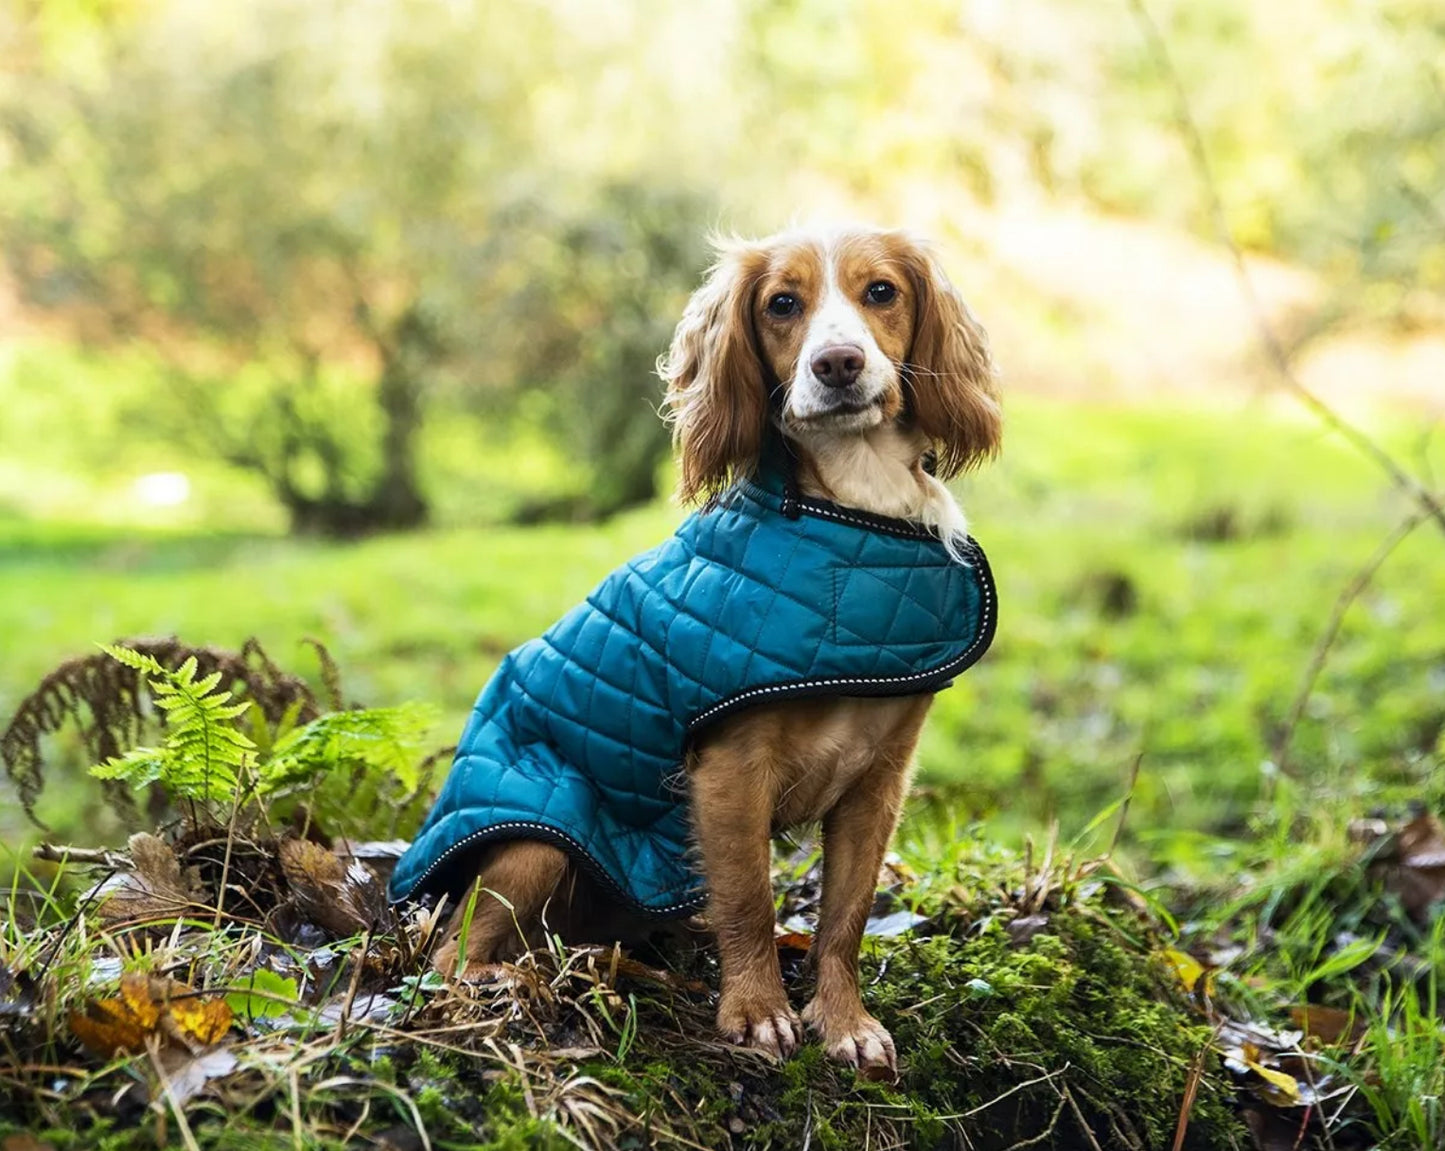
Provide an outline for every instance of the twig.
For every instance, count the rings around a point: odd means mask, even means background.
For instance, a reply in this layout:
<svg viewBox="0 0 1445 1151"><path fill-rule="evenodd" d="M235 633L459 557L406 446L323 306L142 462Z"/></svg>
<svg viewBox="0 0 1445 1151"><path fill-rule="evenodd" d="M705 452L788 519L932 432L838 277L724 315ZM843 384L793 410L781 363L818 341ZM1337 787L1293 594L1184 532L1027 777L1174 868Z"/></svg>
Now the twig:
<svg viewBox="0 0 1445 1151"><path fill-rule="evenodd" d="M1066 1085L1063 1089L1064 1098L1071 1108L1083 1134L1088 1141L1092 1151L1103 1151L1089 1126L1086 1118L1075 1100L1071 1091Z"/></svg>
<svg viewBox="0 0 1445 1151"><path fill-rule="evenodd" d="M1005 1151L1021 1151L1025 1148L1039 1144L1052 1137L1056 1129L1063 1110L1069 1098L1066 1090L1061 1092L1058 1103L1046 1127L1038 1134L1010 1145Z"/></svg>
<svg viewBox="0 0 1445 1151"><path fill-rule="evenodd" d="M183 1107L177 1098L159 1057L157 1047L148 1043L147 1050L150 1059L178 1125L184 1143L188 1151L199 1151L199 1146L185 1116Z"/></svg>
<svg viewBox="0 0 1445 1151"><path fill-rule="evenodd" d="M1340 592L1324 629L1317 641L1282 731L1275 743L1274 760L1276 767L1281 773L1292 777L1288 756L1293 737L1327 659L1330 650L1338 636L1346 614L1355 600L1371 582L1379 569L1394 550L1428 515L1423 509L1417 509L1399 523Z"/></svg>
<svg viewBox="0 0 1445 1151"><path fill-rule="evenodd" d="M1104 854L1104 860L1111 860L1122 834L1136 787L1144 756L1144 752L1140 751L1136 755L1132 763L1128 788L1119 811L1119 816L1108 848Z"/></svg>
<svg viewBox="0 0 1445 1151"><path fill-rule="evenodd" d="M1198 1089L1204 1073L1204 1063L1213 1041L1212 1037L1199 1050L1191 1064L1178 1117L1172 1151L1182 1151L1193 1107L1197 1097Z"/></svg>
<svg viewBox="0 0 1445 1151"><path fill-rule="evenodd" d="M337 1047L345 1040L346 1027L358 989L366 958L369 953L373 929L368 928L358 955L353 960L354 964L348 988L340 1013L333 1043Z"/></svg>
<svg viewBox="0 0 1445 1151"><path fill-rule="evenodd" d="M992 1107L1003 1100L1022 1090L1051 1080L1067 1072L1071 1065L1067 1061L1064 1065L1052 1071L1048 1071L1035 1078L1017 1084L991 1099L965 1112L935 1116L941 1120L952 1120L970 1118Z"/></svg>
<svg viewBox="0 0 1445 1151"><path fill-rule="evenodd" d="M1445 505L1378 443L1344 418L1301 382L1291 367L1288 354L1269 321L1257 295L1241 249L1231 229L1200 129L1193 115L1186 90L1159 29L1149 13L1144 0L1128 0L1157 65L1170 86L1174 100L1174 116L1208 200L1210 214L1219 239L1229 252L1242 293L1255 323L1259 339L1282 385L1327 425L1382 468L1397 487L1404 491L1445 533Z"/></svg>
<svg viewBox="0 0 1445 1151"><path fill-rule="evenodd" d="M233 797L233 807L228 825L213 926L213 930L219 930L224 913L224 903L235 838L237 820L241 804L241 792L244 785L243 781L238 781L237 789Z"/></svg>
<svg viewBox="0 0 1445 1151"><path fill-rule="evenodd" d="M118 870L129 867L131 861L124 855L105 848L83 848L56 844L42 843L33 847L32 854L35 859L46 862L67 863L86 865L102 865Z"/></svg>

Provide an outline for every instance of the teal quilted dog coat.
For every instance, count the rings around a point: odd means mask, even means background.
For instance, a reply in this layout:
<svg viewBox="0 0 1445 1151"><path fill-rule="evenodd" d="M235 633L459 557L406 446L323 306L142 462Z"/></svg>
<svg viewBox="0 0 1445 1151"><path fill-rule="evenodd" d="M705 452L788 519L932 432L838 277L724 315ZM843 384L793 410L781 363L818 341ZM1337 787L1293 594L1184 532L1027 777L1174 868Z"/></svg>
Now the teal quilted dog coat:
<svg viewBox="0 0 1445 1151"><path fill-rule="evenodd" d="M975 662L990 645L996 622L996 595L983 551L970 539L968 564L953 561L935 535L911 521L884 518L796 494L783 469L771 468L730 488L712 506L686 519L670 539L624 564L543 635L508 653L474 706L438 800L390 879L394 903L430 892L458 892L474 875L477 849L490 842L527 837L556 843L621 902L644 912L669 916L697 909L705 900L701 877L691 865L683 760L689 740L707 725L755 703L797 696L887 696L935 692Z"/></svg>

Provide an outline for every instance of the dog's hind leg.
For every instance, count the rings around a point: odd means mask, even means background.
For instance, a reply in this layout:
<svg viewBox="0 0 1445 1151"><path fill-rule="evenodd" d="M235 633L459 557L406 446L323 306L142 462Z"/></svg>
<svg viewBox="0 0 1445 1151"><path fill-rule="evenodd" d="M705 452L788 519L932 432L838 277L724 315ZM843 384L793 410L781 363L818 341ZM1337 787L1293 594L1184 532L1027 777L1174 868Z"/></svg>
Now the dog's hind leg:
<svg viewBox="0 0 1445 1151"><path fill-rule="evenodd" d="M447 977L480 975L485 967L531 947L547 901L566 896L570 870L566 853L550 844L534 840L514 840L491 848L481 861L476 877L460 898L432 960L433 967Z"/></svg>

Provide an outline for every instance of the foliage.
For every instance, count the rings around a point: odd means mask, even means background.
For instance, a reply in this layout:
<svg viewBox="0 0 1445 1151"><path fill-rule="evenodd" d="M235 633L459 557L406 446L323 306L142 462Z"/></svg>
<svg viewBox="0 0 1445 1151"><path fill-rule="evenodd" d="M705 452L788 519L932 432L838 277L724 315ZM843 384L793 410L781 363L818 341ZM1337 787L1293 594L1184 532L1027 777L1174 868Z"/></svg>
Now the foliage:
<svg viewBox="0 0 1445 1151"><path fill-rule="evenodd" d="M422 758L421 752L436 716L432 708L416 704L316 714L316 702L309 692L292 698L282 713L270 717L255 699L233 700L233 691L221 686L238 661L203 652L209 662L223 665L201 677L198 654L188 654L172 668L149 652L114 644L103 649L111 660L144 676L151 703L163 716L164 741L158 746L120 746L120 741L138 734L142 703L136 684L128 680L101 680L118 694L112 699L101 686L84 697L92 715L112 717L104 727L107 744L117 752L89 769L92 776L150 794L147 810L154 816L167 806L187 811L192 826L246 826L300 812L307 823L315 817L334 832L356 832L376 820L391 831L417 801L429 779L434 757ZM58 679L53 673L34 698L45 699ZM25 701L20 713L34 709ZM301 715L314 716L298 726Z"/></svg>
<svg viewBox="0 0 1445 1151"><path fill-rule="evenodd" d="M14 1011L0 1011L0 1034L46 1069L43 1081L25 1073L4 1083L5 1122L24 1123L62 1148L99 1142L128 1151L157 1138L155 1123L184 1125L197 1146L339 1145L341 1131L373 1138L405 1128L436 1145L633 1147L938 1146L962 1140L985 1149L1033 1138L1042 1147L1073 1147L1090 1132L1142 1148L1172 1145L1186 1082L1200 1074L1183 1147L1231 1147L1241 1132L1227 1105L1227 1083L1213 1063L1193 1071L1207 1035L1154 957L1150 922L1058 869L1033 872L1033 882L1017 888L1025 861L972 840L951 862L993 878L987 890L948 896L949 864L934 879L930 919L910 936L877 938L866 947L863 978L870 1006L900 1040L904 1074L894 1086L861 1081L810 1045L782 1065L702 1037L711 1025L716 967L707 951L670 942L640 958L603 947L548 946L476 983L414 973L438 917L417 913L375 934L318 948L277 909L265 921L175 922L173 912L132 917L108 931L65 932L66 911L49 899L32 928L11 917L0 945L0 965L28 989ZM778 895L786 907L817 896L818 873L789 866L780 873ZM97 976L131 936L150 930L153 942L121 975ZM794 935L780 957L799 1002L810 990ZM133 1049L98 1052L89 1018L125 1014L108 1033ZM154 1035L149 1056L127 1031ZM184 1014L159 1030L152 1018ZM347 947L354 966L338 965Z"/></svg>
<svg viewBox="0 0 1445 1151"><path fill-rule="evenodd" d="M120 780L141 791L157 783L172 802L184 801L214 804L232 798L243 785L243 778L253 766L255 744L230 722L250 711L250 703L231 704L232 692L218 689L222 676L218 671L197 681L197 661L193 656L171 671L153 658L125 647L112 646L104 650L118 662L150 677L148 681L154 704L166 714L166 741L162 748L131 748L121 756L90 768L95 778Z"/></svg>
<svg viewBox="0 0 1445 1151"><path fill-rule="evenodd" d="M82 51L50 59L21 33L15 54L31 65L19 87L0 91L0 126L13 170L0 204L8 263L31 302L67 315L83 336L119 343L142 338L163 368L144 401L148 418L167 420L172 439L263 475L297 529L341 534L418 525L428 512L418 467L418 442L430 397L444 392L453 411L524 385L558 393L562 419L585 437L588 421L565 402L574 383L531 374L520 354L501 354L514 335L523 350L566 343L569 319L519 305L535 290L529 266L550 248L563 260L578 236L606 233L620 215L628 252L677 253L665 270L591 259L588 290L649 317L647 326L619 316L586 385L629 415L658 350L655 316L677 310L676 286L696 276L705 201L651 182L585 207L539 155L520 171L514 157L538 153L544 128L531 109L529 56L562 26L544 8L516 14L503 37L482 14L420 7L406 15L358 10L337 14L276 0L238 15L251 47L237 54L233 28L207 22L205 5L96 26L89 40L107 55L106 72L96 76ZM657 438L617 445L616 420L592 434L583 457L604 480L617 470L650 476L663 449ZM634 488L601 496L593 515L653 494ZM549 216L572 214L572 234L553 241ZM542 219L516 224L544 188ZM196 24L179 45L171 18Z"/></svg>
<svg viewBox="0 0 1445 1151"><path fill-rule="evenodd" d="M28 816L40 825L34 809L43 787L42 740L72 727L92 762L110 763L135 748L153 715L143 691L141 673L156 675L157 705L166 713L177 712L171 726L206 736L227 717L210 710L223 708L233 691L242 693L267 723L315 718L319 710L318 700L303 680L280 671L254 639L247 639L238 653L184 645L174 640L136 640L122 648L112 647L97 655L67 660L47 673L36 688L20 702L0 739L0 758ZM204 747L170 757L163 749L143 752L133 761L99 772L99 777L113 783L144 775L148 784L166 774L181 777L194 768L211 778L211 749ZM138 816L124 788L107 786L107 800L132 822ZM332 685L335 671L323 646L313 644L322 661L323 677ZM224 744L247 743L244 738L227 727L216 736ZM226 760L235 761L238 745L217 750ZM222 699L211 692L222 681L231 686ZM203 686L194 682L197 671L204 672ZM234 769L236 762L217 765Z"/></svg>
<svg viewBox="0 0 1445 1151"><path fill-rule="evenodd" d="M539 384L527 414L545 428L567 460L569 488L554 495L544 490L515 514L521 520L550 518L595 519L657 498L659 466L669 452L669 432L657 415L660 385L654 368L687 297L711 257L701 227L708 206L700 196L616 182L592 191L585 205L519 205L509 214L500 243L507 261L526 259L529 278L500 308L501 327L512 334L514 358L523 379ZM549 317L540 328L531 317Z"/></svg>

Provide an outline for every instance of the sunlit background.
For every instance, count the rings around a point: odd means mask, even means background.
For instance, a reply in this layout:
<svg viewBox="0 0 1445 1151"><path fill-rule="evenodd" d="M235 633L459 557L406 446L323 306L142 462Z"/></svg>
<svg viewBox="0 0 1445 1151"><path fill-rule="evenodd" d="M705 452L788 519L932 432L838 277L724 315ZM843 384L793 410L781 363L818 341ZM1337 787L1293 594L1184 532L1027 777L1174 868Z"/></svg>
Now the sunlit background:
<svg viewBox="0 0 1445 1151"><path fill-rule="evenodd" d="M370 703L431 699L444 709L435 742L446 743L500 654L543 628L609 569L677 521L653 364L707 261L710 231L758 233L813 216L907 225L934 237L956 282L991 332L1004 377L1009 425L1004 460L958 485L1000 583L1003 616L993 654L941 700L921 751L919 806L1012 838L1056 820L1075 831L1121 793L1142 754L1130 840L1162 865L1199 865L1283 786L1364 806L1388 796L1436 799L1445 709L1444 540L1427 525L1399 546L1353 606L1277 771L1286 722L1338 594L1412 507L1381 469L1324 426L1286 386L1261 334L1280 341L1287 370L1424 480L1445 460L1430 431L1445 409L1445 10L1430 0L1151 0L1146 8L1081 0L808 0L465 2L10 0L0 23L0 723L50 666L124 634L166 634L231 648L255 634L278 661L314 676L305 636L332 649L351 697ZM123 832L61 739L39 809L59 837L114 838ZM36 834L4 792L0 834L14 844Z"/></svg>

